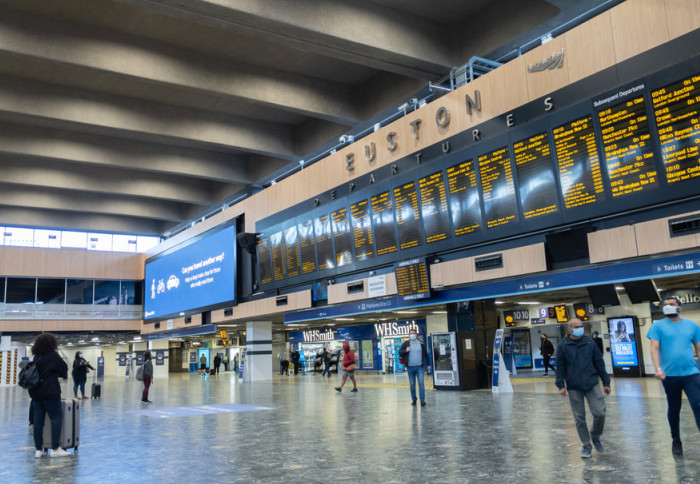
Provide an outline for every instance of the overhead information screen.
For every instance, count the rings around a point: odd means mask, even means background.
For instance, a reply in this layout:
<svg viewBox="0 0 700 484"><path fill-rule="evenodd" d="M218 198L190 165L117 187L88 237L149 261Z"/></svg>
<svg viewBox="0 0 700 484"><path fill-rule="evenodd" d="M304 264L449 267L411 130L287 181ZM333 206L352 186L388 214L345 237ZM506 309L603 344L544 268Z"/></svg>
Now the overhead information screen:
<svg viewBox="0 0 700 484"><path fill-rule="evenodd" d="M295 277L300 275L301 265L300 255L297 237L297 227L295 225L283 231L284 233L285 259L286 265L287 277Z"/></svg>
<svg viewBox="0 0 700 484"><path fill-rule="evenodd" d="M428 270L425 258L417 258L400 262L395 264L395 274L397 285L397 293L402 299L406 300L421 299L430 297Z"/></svg>
<svg viewBox="0 0 700 484"><path fill-rule="evenodd" d="M479 168L483 195L483 200L487 229L506 225L517 221L517 203L515 197L514 184L509 152L509 148L507 146L478 157Z"/></svg>
<svg viewBox="0 0 700 484"><path fill-rule="evenodd" d="M660 141L662 158L666 174L667 183L672 184L682 182L700 177L700 74L652 92L653 105Z"/></svg>
<svg viewBox="0 0 700 484"><path fill-rule="evenodd" d="M286 277L283 244L283 232L280 231L275 233L271 234L270 239L271 253L273 276L274 281L278 281L282 280Z"/></svg>
<svg viewBox="0 0 700 484"><path fill-rule="evenodd" d="M268 284L272 282L273 278L272 267L270 253L270 244L269 237L262 236L258 238L257 247L257 258L259 266L260 278L261 284Z"/></svg>
<svg viewBox="0 0 700 484"><path fill-rule="evenodd" d="M386 191L371 198L372 221L374 230L374 238L376 242L377 255L379 256L391 253L397 251L397 244L395 226L394 212L390 192Z"/></svg>
<svg viewBox="0 0 700 484"><path fill-rule="evenodd" d="M640 96L599 112L598 116L601 128L603 147L608 176L613 198L641 192L658 187L658 179L654 155L650 138L648 117L645 110L644 97Z"/></svg>
<svg viewBox="0 0 700 484"><path fill-rule="evenodd" d="M314 218L314 232L316 240L318 259L318 269L321 270L330 269L335 267L335 255L333 250L333 246L330 217L324 214L324 215Z"/></svg>
<svg viewBox="0 0 700 484"><path fill-rule="evenodd" d="M474 232L480 228L481 224L481 220L480 197L477 185L475 166L473 160L469 160L448 168L447 173L453 227L455 235L458 236Z"/></svg>
<svg viewBox="0 0 700 484"><path fill-rule="evenodd" d="M419 180L421 207L421 214L423 221L426 242L430 243L444 240L450 237L450 223L444 176L442 172L440 171Z"/></svg>
<svg viewBox="0 0 700 484"><path fill-rule="evenodd" d="M305 274L316 272L316 260L314 238L314 228L312 220L310 219L297 225L299 241L299 245L301 260L301 265L302 273Z"/></svg>
<svg viewBox="0 0 700 484"><path fill-rule="evenodd" d="M530 219L558 212L558 198L549 142L549 137L547 133L542 133L515 143L513 149L519 185L519 191L524 219Z"/></svg>
<svg viewBox="0 0 700 484"><path fill-rule="evenodd" d="M588 116L571 122L558 127L553 130L561 186L562 188L565 207L569 209L583 206L600 201L605 199L602 173L598 156L593 128L592 117Z"/></svg>
<svg viewBox="0 0 700 484"><path fill-rule="evenodd" d="M352 235L350 230L348 216L346 208L342 208L332 212L333 239L335 246L335 257L336 267L340 267L352 263Z"/></svg>
<svg viewBox="0 0 700 484"><path fill-rule="evenodd" d="M351 210L352 230L354 243L355 255L356 261L364 260L374 255L374 246L369 211L369 205L367 200L363 200L351 205Z"/></svg>
<svg viewBox="0 0 700 484"><path fill-rule="evenodd" d="M163 319L221 307L235 302L236 266L236 234L234 224L220 229L209 232L190 243L182 244L165 253L148 260L145 265L145 282L146 286L143 318L147 320Z"/></svg>
<svg viewBox="0 0 700 484"><path fill-rule="evenodd" d="M420 236L418 199L414 182L410 182L394 189L395 210L396 214L399 237L399 245L402 250L417 246L421 244Z"/></svg>

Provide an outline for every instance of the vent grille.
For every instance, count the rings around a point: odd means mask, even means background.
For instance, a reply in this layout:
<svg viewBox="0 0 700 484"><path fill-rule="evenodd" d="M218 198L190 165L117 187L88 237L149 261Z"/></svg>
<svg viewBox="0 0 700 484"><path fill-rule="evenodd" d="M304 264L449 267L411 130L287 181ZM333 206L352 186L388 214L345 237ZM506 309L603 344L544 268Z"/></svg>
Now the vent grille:
<svg viewBox="0 0 700 484"><path fill-rule="evenodd" d="M670 237L675 237L698 233L700 233L700 215L697 216L687 217L669 220Z"/></svg>
<svg viewBox="0 0 700 484"><path fill-rule="evenodd" d="M480 271L489 270L503 267L503 261L502 254L497 254L488 256L475 259L475 270Z"/></svg>

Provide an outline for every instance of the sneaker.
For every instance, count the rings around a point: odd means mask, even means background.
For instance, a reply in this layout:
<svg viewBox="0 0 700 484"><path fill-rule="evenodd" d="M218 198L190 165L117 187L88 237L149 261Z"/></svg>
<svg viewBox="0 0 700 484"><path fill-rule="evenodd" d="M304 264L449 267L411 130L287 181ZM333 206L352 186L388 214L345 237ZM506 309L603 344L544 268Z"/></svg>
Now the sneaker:
<svg viewBox="0 0 700 484"><path fill-rule="evenodd" d="M580 457L583 458L590 458L591 456L592 446L589 444L583 446Z"/></svg>
<svg viewBox="0 0 700 484"><path fill-rule="evenodd" d="M672 443L672 454L678 456L682 456L683 454L683 449L682 442L679 440L674 440Z"/></svg>
<svg viewBox="0 0 700 484"><path fill-rule="evenodd" d="M83 394L82 399L87 399L90 397L88 397L84 395Z"/></svg>
<svg viewBox="0 0 700 484"><path fill-rule="evenodd" d="M51 458L64 457L71 456L72 454L63 449L59 447L58 449L54 450L49 450L49 455Z"/></svg>
<svg viewBox="0 0 700 484"><path fill-rule="evenodd" d="M36 450L35 453L35 458L41 458L44 454L45 453L41 450Z"/></svg>
<svg viewBox="0 0 700 484"><path fill-rule="evenodd" d="M544 376L549 376L549 374L548 373L544 373Z"/></svg>
<svg viewBox="0 0 700 484"><path fill-rule="evenodd" d="M593 446L594 446L597 452L602 454L603 453L605 452L604 448L599 439L592 439Z"/></svg>
<svg viewBox="0 0 700 484"><path fill-rule="evenodd" d="M352 392L356 392L359 390L356 388L354 388L350 391Z"/></svg>
<svg viewBox="0 0 700 484"><path fill-rule="evenodd" d="M411 405L414 406L416 406L417 402L416 400L412 400L412 401Z"/></svg>
<svg viewBox="0 0 700 484"><path fill-rule="evenodd" d="M341 392L343 390L339 387L335 387L335 389L337 392Z"/></svg>
<svg viewBox="0 0 700 484"><path fill-rule="evenodd" d="M423 407L426 406L426 403L423 399L421 402L421 406Z"/></svg>

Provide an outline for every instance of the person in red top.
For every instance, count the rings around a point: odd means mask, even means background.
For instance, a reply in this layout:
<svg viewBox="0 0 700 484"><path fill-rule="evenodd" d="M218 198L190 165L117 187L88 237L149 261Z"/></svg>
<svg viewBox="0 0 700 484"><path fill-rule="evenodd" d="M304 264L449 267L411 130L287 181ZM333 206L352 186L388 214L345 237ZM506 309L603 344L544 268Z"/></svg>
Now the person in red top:
<svg viewBox="0 0 700 484"><path fill-rule="evenodd" d="M349 376L353 384L353 388L350 392L357 392L357 383L354 374L356 363L356 357L354 352L350 348L349 344L346 341L343 345L343 353L342 366L343 374L340 386L335 388L336 391L341 392L343 387L345 384Z"/></svg>

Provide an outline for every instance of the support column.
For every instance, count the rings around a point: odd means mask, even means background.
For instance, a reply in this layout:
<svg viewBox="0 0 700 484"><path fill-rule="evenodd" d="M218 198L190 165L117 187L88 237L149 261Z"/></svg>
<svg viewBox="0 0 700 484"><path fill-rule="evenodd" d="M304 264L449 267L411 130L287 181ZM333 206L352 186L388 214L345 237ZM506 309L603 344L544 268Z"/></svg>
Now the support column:
<svg viewBox="0 0 700 484"><path fill-rule="evenodd" d="M245 382L268 381L272 381L272 323L268 321L264 322L255 321L253 322L247 322L246 331L246 347L247 351L243 378Z"/></svg>

